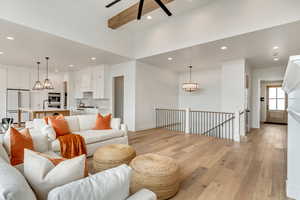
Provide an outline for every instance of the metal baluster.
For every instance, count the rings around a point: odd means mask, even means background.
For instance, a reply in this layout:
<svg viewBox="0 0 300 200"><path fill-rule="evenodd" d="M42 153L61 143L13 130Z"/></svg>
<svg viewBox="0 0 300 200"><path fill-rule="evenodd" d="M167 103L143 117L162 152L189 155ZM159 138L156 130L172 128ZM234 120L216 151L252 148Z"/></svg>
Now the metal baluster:
<svg viewBox="0 0 300 200"><path fill-rule="evenodd" d="M196 124L195 123L196 131L197 136L199 133L198 127L199 123L198 118L198 113L200 112L195 112L196 118L195 122Z"/></svg>
<svg viewBox="0 0 300 200"><path fill-rule="evenodd" d="M234 133L234 124L233 113L232 115L231 124L232 122L231 130L232 128L231 132L232 136L231 134L231 138L233 141Z"/></svg>

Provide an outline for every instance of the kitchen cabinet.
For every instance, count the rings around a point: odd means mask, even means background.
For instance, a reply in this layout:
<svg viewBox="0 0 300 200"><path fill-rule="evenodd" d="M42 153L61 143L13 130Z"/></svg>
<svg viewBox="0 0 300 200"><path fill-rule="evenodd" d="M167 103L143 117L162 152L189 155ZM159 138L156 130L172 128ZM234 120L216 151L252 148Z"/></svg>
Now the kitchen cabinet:
<svg viewBox="0 0 300 200"><path fill-rule="evenodd" d="M31 100L30 104L31 108L38 109L44 108L43 107L43 101L48 99L48 92L46 91L31 91L30 102Z"/></svg>
<svg viewBox="0 0 300 200"><path fill-rule="evenodd" d="M81 71L76 71L78 72L74 72L73 75L74 76L73 79L73 88L75 99L82 99L83 97L83 92L81 88L81 84L82 86L81 82L82 78L81 80Z"/></svg>
<svg viewBox="0 0 300 200"><path fill-rule="evenodd" d="M74 86L75 98L78 99L82 99L83 97L83 93L86 92L92 92L93 94L93 98L96 99L101 99L105 98L105 87L104 89L105 83L105 73L104 66L96 66L98 67L93 67L82 70L76 71L78 72L73 73L74 77Z"/></svg>
<svg viewBox="0 0 300 200"><path fill-rule="evenodd" d="M93 69L87 69L79 71L81 72L81 88L82 92L88 92L93 91L92 82L93 84Z"/></svg>
<svg viewBox="0 0 300 200"><path fill-rule="evenodd" d="M7 70L7 88L16 89L31 89L30 84L30 70L28 69L19 68L19 69L11 67L8 67Z"/></svg>
<svg viewBox="0 0 300 200"><path fill-rule="evenodd" d="M93 75L92 79L93 89L93 98L96 99L101 99L105 98L105 71L103 66L98 66L100 67L95 67L94 66L92 75Z"/></svg>

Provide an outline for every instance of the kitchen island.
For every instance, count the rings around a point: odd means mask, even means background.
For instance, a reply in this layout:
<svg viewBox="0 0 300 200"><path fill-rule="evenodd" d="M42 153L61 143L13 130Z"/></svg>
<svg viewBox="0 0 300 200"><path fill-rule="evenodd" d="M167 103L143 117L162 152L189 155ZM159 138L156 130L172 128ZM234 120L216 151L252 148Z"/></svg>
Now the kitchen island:
<svg viewBox="0 0 300 200"><path fill-rule="evenodd" d="M57 113L65 116L69 116L70 114L70 110L68 109L49 109L36 109L24 108L20 108L18 111L18 123L20 127L22 120L22 113L24 112L28 112L30 115L29 119L32 120L36 118L42 118L46 116L50 116Z"/></svg>

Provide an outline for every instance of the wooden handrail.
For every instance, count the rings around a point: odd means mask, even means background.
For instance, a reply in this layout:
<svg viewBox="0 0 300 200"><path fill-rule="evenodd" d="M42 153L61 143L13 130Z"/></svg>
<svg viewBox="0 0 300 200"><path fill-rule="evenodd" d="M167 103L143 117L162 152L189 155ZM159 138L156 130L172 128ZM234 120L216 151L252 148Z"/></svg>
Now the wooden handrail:
<svg viewBox="0 0 300 200"><path fill-rule="evenodd" d="M204 133L204 134L208 133L217 128L224 125L226 123L236 118L234 117L236 116L232 116L232 117L219 124L205 132Z"/></svg>
<svg viewBox="0 0 300 200"><path fill-rule="evenodd" d="M185 109L170 109L158 108L154 109L156 110L160 110L173 111L185 111Z"/></svg>
<svg viewBox="0 0 300 200"><path fill-rule="evenodd" d="M225 112L221 112L211 111L207 111L193 110L189 111L192 112L200 112L211 113L224 114L233 114L235 113Z"/></svg>

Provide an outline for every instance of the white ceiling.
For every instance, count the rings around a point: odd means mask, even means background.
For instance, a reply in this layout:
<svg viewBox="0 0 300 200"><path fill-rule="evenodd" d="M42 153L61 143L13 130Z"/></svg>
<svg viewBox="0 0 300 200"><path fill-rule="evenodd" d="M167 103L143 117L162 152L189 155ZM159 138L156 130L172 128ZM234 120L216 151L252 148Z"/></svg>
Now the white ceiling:
<svg viewBox="0 0 300 200"><path fill-rule="evenodd" d="M102 64L116 64L127 61L129 60L124 57L105 51L75 42L43 32L35 30L2 20L0 20L0 51L5 54L0 55L0 64L30 67L35 66L35 64L39 59L44 65L45 63L44 57L49 56L52 70L58 69L60 71L64 71L70 69L69 65L75 65L74 70L81 67L92 66ZM7 36L12 36L16 39L12 41L6 39ZM95 61L91 60L92 57L96 57Z"/></svg>
<svg viewBox="0 0 300 200"><path fill-rule="evenodd" d="M139 21L135 20L120 29L114 30L107 27L107 23L108 19L114 16L123 10L129 7L133 4L139 2L138 0L124 0L109 9L104 6L113 0L76 0L76 4L73 0L25 0L0 0L0 18L11 22L29 27L85 44L97 48L109 51L121 55L129 57L134 57L134 53L132 49L132 36L136 31L140 31L149 26L168 19L163 13L161 8L153 12L153 20L144 20ZM206 2L216 0L177 0L167 5L175 16L194 8L199 5L203 5Z"/></svg>
<svg viewBox="0 0 300 200"><path fill-rule="evenodd" d="M163 23L167 21L170 17L167 16L162 9L158 9L142 17L141 21L136 20L132 21L132 22L121 27L119 30L123 30L126 29L129 31L146 31L144 30L152 27L150 26L153 26L158 23ZM191 10L199 7L204 6L209 3L212 3L212 1L218 1L216 0L174 0L174 1L166 5L173 15L172 17L178 16L190 11ZM136 0L122 0L120 4L115 6L117 10L111 10L108 14L113 16L130 5L132 5L128 2L131 2L136 3L140 1ZM153 18L150 20L146 19L149 15ZM105 2L109 2L113 0L105 0Z"/></svg>
<svg viewBox="0 0 300 200"><path fill-rule="evenodd" d="M238 36L221 40L195 46L192 48L187 48L174 51L141 59L139 61L153 65L166 68L180 72L187 69L185 67L191 63L197 69L202 69L220 67L222 62L235 59L246 58L252 67L266 67L282 65L286 65L290 55L300 54L300 39L299 35L300 27L300 22L296 22L263 30L245 34ZM274 52L273 47L278 46L278 51L280 60L276 62L273 60L272 56ZM224 51L219 48L226 45L228 49ZM170 56L174 59L171 61L167 60Z"/></svg>

